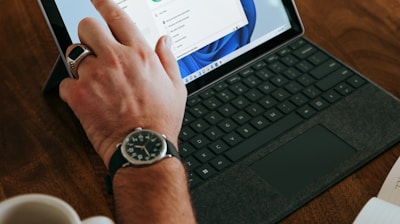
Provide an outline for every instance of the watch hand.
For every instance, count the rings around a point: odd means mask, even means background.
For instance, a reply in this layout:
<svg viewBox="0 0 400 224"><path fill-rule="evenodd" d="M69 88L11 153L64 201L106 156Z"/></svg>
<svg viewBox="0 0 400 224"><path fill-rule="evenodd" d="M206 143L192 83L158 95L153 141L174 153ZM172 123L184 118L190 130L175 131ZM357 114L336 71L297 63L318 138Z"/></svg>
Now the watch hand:
<svg viewBox="0 0 400 224"><path fill-rule="evenodd" d="M149 157L150 157L150 154L145 146L144 146L143 150L144 150Z"/></svg>

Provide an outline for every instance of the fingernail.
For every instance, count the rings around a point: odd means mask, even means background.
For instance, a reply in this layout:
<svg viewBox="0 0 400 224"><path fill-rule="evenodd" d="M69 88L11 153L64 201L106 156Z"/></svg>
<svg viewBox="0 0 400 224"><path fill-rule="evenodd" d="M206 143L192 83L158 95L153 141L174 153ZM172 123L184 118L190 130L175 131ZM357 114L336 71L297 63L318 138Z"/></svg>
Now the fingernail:
<svg viewBox="0 0 400 224"><path fill-rule="evenodd" d="M166 45L169 47L167 48L171 48L172 42L172 40L170 36L165 36L164 40Z"/></svg>

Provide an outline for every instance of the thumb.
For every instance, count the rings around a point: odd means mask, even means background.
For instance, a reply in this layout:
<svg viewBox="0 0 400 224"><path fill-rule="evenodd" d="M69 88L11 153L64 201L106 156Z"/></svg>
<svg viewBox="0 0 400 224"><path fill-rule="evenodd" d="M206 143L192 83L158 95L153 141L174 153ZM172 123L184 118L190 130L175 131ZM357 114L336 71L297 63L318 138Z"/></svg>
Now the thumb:
<svg viewBox="0 0 400 224"><path fill-rule="evenodd" d="M65 78L60 82L59 89L59 95L62 100L68 104L70 97L72 91L73 93L73 91L75 84L76 80L71 78Z"/></svg>

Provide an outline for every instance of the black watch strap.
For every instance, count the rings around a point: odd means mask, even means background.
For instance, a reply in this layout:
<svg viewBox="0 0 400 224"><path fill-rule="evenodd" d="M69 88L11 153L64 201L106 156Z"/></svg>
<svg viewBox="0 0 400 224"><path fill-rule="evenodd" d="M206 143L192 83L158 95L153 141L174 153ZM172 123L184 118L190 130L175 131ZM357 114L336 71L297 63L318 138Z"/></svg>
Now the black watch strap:
<svg viewBox="0 0 400 224"><path fill-rule="evenodd" d="M126 159L122 154L121 150L121 146L119 143L116 150L112 156L109 163L109 173L110 174L105 177L106 185L108 193L112 194L112 183L115 173L125 164L129 162ZM180 157L179 153L176 149L175 147L170 141L166 140L167 146L167 154L169 154L180 159Z"/></svg>

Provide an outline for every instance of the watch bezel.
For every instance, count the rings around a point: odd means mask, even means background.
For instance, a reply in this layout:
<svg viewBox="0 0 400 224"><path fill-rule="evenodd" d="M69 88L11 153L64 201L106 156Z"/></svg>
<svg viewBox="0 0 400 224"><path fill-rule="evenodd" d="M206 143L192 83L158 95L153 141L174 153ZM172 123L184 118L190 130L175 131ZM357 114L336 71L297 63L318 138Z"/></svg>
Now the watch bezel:
<svg viewBox="0 0 400 224"><path fill-rule="evenodd" d="M121 152L123 156L127 161L130 164L140 166L153 164L161 160L166 157L167 153L167 144L165 136L158 133L154 131L148 129L144 129L138 128L137 129L129 134L123 141L121 145ZM138 160L131 157L127 152L127 145L131 137L140 133L142 132L149 132L158 137L161 141L162 145L160 151L160 152L157 156L152 159L148 160Z"/></svg>

